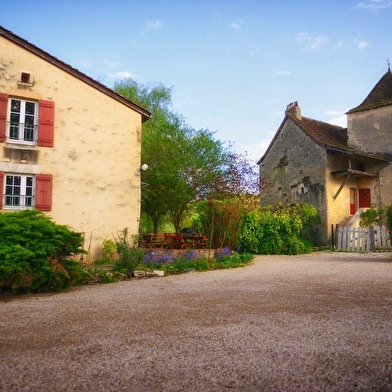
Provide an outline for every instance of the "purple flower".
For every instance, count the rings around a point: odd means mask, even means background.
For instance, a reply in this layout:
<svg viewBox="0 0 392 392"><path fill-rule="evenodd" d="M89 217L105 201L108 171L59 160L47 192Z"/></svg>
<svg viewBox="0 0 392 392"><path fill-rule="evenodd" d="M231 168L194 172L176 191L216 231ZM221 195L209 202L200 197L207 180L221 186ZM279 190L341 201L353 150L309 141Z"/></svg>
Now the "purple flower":
<svg viewBox="0 0 392 392"><path fill-rule="evenodd" d="M214 253L214 256L216 260L220 260L225 258L229 258L233 255L232 254L231 250L227 247L223 247L223 248L219 250Z"/></svg>

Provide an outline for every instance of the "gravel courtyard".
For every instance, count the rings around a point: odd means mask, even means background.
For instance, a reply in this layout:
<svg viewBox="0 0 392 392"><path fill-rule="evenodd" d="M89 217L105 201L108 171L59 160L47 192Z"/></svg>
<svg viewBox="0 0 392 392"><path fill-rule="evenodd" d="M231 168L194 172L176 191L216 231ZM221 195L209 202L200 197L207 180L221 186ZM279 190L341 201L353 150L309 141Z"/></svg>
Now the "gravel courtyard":
<svg viewBox="0 0 392 392"><path fill-rule="evenodd" d="M13 298L3 297L0 301L0 391L230 391L392 391L392 253L357 254L322 252L303 256L257 256L252 264L244 268L122 282L113 284L78 287L64 293L20 296Z"/></svg>

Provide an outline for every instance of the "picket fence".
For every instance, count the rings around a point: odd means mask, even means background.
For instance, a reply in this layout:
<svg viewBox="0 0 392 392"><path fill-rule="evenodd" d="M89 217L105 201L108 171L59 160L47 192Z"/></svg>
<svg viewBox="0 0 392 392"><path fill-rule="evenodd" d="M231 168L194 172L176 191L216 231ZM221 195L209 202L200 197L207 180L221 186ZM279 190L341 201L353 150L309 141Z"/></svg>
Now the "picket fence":
<svg viewBox="0 0 392 392"><path fill-rule="evenodd" d="M369 228L353 227L342 227L337 224L336 231L336 250L342 251L363 252L374 252L391 251L391 236L388 230L385 226L370 226Z"/></svg>

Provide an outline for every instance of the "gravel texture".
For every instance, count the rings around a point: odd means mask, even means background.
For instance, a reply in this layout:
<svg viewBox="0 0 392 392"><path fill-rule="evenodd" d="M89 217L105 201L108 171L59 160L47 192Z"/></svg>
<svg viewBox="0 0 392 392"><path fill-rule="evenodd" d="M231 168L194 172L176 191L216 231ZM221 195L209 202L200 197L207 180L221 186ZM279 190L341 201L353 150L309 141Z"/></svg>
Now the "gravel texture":
<svg viewBox="0 0 392 392"><path fill-rule="evenodd" d="M0 391L289 391L392 391L392 253L357 254L322 252L303 256L257 256L252 264L244 268L129 281L111 284L78 287L61 294L26 295L13 298L3 296L0 303Z"/></svg>

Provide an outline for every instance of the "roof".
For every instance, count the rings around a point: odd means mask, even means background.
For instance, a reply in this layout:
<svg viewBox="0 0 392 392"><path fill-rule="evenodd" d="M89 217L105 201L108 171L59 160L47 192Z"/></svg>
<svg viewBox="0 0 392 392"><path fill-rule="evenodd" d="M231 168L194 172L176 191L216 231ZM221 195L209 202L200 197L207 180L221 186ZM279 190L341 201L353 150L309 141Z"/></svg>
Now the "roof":
<svg viewBox="0 0 392 392"><path fill-rule="evenodd" d="M385 156L366 153L348 146L347 141L348 140L347 133L347 129L339 126L324 122L305 117L297 118L294 114L286 112L286 115L281 125L262 158L256 163L260 164L264 160L275 141L280 131L284 125L289 120L293 122L306 134L313 139L315 143L323 147L327 150L370 158L385 161L389 161Z"/></svg>
<svg viewBox="0 0 392 392"><path fill-rule="evenodd" d="M149 111L118 94L111 89L83 73L60 60L25 40L12 33L11 31L7 30L0 26L0 35L17 45L23 48L59 68L75 77L94 88L127 106L142 115L142 122L146 121L151 117L151 113Z"/></svg>
<svg viewBox="0 0 392 392"><path fill-rule="evenodd" d="M389 67L387 73L383 75L379 81L360 105L348 111L347 113L351 113L373 109L385 106L392 105L392 73Z"/></svg>

